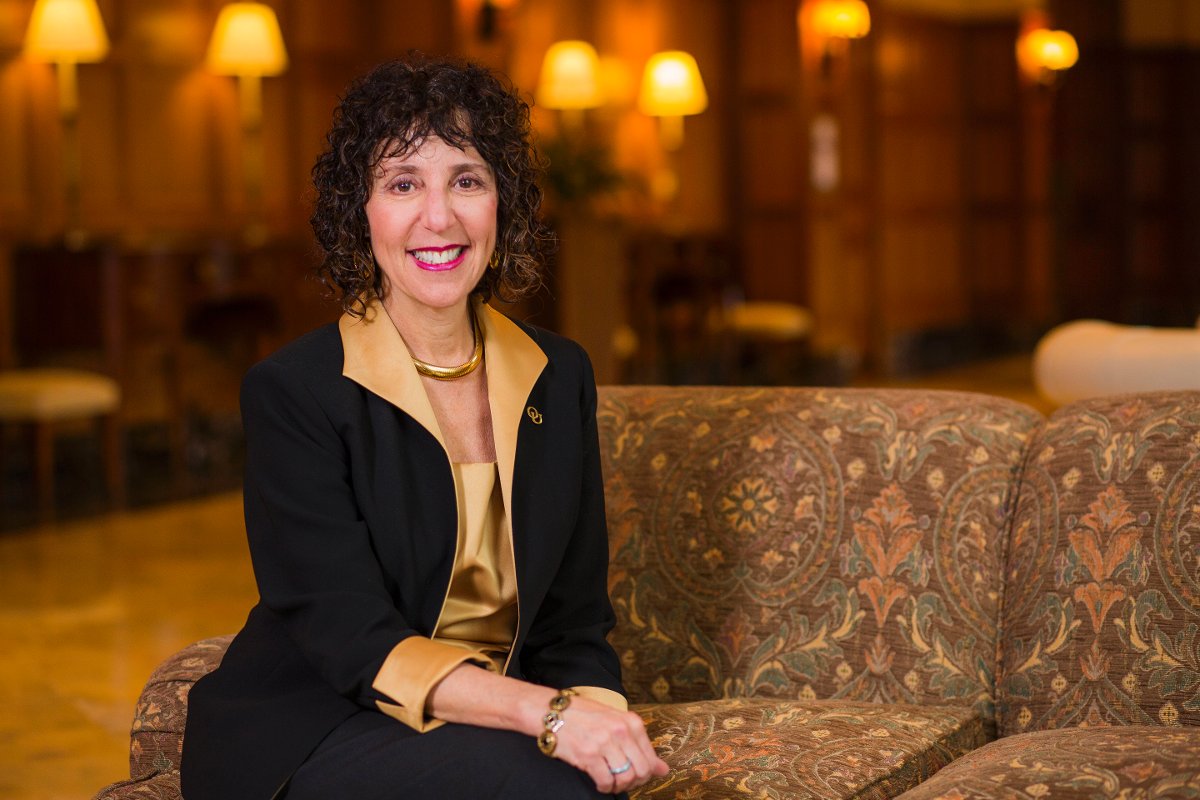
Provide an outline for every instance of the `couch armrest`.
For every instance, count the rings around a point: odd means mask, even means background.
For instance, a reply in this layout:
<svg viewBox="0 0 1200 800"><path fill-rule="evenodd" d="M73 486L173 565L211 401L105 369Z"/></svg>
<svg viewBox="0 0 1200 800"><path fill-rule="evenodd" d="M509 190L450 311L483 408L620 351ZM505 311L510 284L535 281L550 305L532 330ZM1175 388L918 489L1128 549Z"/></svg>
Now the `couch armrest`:
<svg viewBox="0 0 1200 800"><path fill-rule="evenodd" d="M109 785L96 794L93 800L182 800L178 768L140 779L123 781Z"/></svg>
<svg viewBox="0 0 1200 800"><path fill-rule="evenodd" d="M111 798L179 798L178 776L187 711L187 697L192 685L219 665L233 636L227 635L198 641L171 655L158 666L148 679L139 697L131 727L130 744L130 780L113 784L96 795L96 800Z"/></svg>

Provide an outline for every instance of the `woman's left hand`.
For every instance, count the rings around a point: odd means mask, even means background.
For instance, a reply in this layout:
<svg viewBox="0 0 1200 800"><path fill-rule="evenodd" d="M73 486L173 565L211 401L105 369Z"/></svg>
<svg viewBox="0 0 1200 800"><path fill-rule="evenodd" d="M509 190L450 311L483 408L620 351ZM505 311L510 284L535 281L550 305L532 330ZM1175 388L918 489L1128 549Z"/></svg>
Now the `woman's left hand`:
<svg viewBox="0 0 1200 800"><path fill-rule="evenodd" d="M556 744L553 755L586 773L601 793L614 794L642 785L654 778L666 775L671 769L655 752L642 720L636 713L620 710L576 694L561 715L563 723L556 733ZM544 729L544 718L557 691L510 677L500 676L474 665L462 664L453 670L433 688L427 698L426 709L431 716L450 722L513 730L537 737Z"/></svg>
<svg viewBox="0 0 1200 800"><path fill-rule="evenodd" d="M641 718L634 712L617 710L594 700L576 696L562 714L563 724L557 734L557 743L554 755L588 774L602 793L616 794L644 784L653 778L666 775L670 768L655 752Z"/></svg>

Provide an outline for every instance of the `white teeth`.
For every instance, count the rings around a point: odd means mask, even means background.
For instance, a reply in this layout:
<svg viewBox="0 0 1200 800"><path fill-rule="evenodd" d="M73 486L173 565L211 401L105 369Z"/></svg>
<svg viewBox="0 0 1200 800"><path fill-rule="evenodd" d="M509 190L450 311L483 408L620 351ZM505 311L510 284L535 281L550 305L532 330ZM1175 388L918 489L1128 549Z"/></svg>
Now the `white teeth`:
<svg viewBox="0 0 1200 800"><path fill-rule="evenodd" d="M441 250L413 250L412 253L415 258L425 263L436 264L446 264L458 258L465 248L460 246Z"/></svg>

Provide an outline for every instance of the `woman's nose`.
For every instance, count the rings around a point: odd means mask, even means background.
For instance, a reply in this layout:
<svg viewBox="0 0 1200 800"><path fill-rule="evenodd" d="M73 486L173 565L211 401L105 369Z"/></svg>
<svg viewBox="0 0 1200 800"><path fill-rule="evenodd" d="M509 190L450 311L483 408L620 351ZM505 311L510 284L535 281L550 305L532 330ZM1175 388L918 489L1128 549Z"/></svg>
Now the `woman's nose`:
<svg viewBox="0 0 1200 800"><path fill-rule="evenodd" d="M426 227L434 231L444 230L452 225L455 217L452 204L452 200L449 191L442 189L432 189L425 194L424 213Z"/></svg>

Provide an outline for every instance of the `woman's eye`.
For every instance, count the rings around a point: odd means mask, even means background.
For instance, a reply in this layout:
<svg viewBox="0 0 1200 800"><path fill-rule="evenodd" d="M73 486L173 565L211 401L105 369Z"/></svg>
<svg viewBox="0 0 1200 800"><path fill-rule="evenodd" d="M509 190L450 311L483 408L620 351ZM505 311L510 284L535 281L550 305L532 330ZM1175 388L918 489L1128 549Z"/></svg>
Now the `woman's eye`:
<svg viewBox="0 0 1200 800"><path fill-rule="evenodd" d="M457 179L457 186L462 189L476 189L480 187L480 181L473 177L467 176L462 176Z"/></svg>
<svg viewBox="0 0 1200 800"><path fill-rule="evenodd" d="M407 192L411 191L413 186L412 181L402 179L394 182L391 187L393 191L402 192Z"/></svg>

